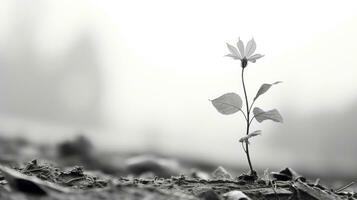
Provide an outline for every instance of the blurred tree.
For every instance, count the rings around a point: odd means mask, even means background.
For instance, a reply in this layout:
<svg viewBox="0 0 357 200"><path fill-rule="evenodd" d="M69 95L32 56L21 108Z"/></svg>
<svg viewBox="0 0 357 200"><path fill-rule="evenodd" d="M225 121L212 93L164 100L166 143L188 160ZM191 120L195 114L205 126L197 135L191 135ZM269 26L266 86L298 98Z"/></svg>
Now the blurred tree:
<svg viewBox="0 0 357 200"><path fill-rule="evenodd" d="M38 2L35 6L28 6L25 2L21 1L14 4L15 14L16 17L9 19L11 26L7 37L5 46L0 46L0 114L24 118L39 120L50 120L59 123L82 125L98 125L101 120L101 75L97 57L97 53L93 39L89 31L84 31L67 50L65 54L50 58L42 54L37 51L38 42L37 38L41 38L37 30L41 24L41 20L45 17L42 11L47 8Z"/></svg>

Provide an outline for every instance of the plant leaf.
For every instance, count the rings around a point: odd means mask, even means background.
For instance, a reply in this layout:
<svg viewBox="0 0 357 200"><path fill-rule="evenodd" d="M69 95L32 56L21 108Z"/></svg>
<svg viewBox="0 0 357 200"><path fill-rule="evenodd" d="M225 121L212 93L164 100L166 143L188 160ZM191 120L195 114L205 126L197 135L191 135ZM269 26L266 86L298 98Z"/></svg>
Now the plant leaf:
<svg viewBox="0 0 357 200"><path fill-rule="evenodd" d="M269 90L271 86L281 83L282 83L281 81L277 81L271 84L268 84L266 83L261 86L256 95L254 99L254 101L261 95L268 91Z"/></svg>
<svg viewBox="0 0 357 200"><path fill-rule="evenodd" d="M222 114L227 115L233 114L241 110L242 106L242 100L240 96L238 94L234 93L227 93L211 101L213 105L217 110L219 112Z"/></svg>
<svg viewBox="0 0 357 200"><path fill-rule="evenodd" d="M269 110L270 111L265 111L257 107L256 106L253 110L254 115L256 120L259 122L261 122L265 120L271 120L277 122L283 122L283 118L282 117L277 109Z"/></svg>
<svg viewBox="0 0 357 200"><path fill-rule="evenodd" d="M253 132L248 134L248 135L245 136L239 139L239 142L247 142L245 143L249 144L249 140L250 138L263 134L260 132L262 132L261 130L257 130Z"/></svg>

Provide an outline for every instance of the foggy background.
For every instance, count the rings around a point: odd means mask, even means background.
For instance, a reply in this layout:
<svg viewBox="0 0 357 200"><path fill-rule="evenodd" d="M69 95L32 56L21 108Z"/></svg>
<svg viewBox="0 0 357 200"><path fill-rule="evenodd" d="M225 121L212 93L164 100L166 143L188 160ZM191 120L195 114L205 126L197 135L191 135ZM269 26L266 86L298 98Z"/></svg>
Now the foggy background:
<svg viewBox="0 0 357 200"><path fill-rule="evenodd" d="M254 64L247 65L246 76L248 94L252 99L262 83L285 82L274 87L257 101L256 105L266 110L277 108L284 117L284 125L268 121L261 124L253 122L253 129L263 129L263 136L254 138L250 147L253 165L263 168L281 168L285 166L314 172L321 171L348 175L357 173L356 141L357 97L357 63L356 59L357 45L357 7L353 1L188 1L120 1L68 0L64 1L44 0L31 1L13 0L1 0L0 5L0 124L1 136L24 136L35 142L54 143L81 133L89 137L99 149L114 151L159 152L169 155L200 159L219 164L246 165L246 158L237 140L244 135L245 123L240 114L225 116L218 113L208 100L230 91L243 95L240 75L240 62L223 56L228 53L225 43L235 44L239 37L246 42L253 37L257 43L257 52L266 55Z"/></svg>

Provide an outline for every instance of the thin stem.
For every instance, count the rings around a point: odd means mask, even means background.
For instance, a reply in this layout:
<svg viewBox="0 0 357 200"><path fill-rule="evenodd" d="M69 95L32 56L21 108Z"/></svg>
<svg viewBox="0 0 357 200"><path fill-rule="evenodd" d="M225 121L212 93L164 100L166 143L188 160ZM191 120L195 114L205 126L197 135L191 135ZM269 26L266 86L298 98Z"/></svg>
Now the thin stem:
<svg viewBox="0 0 357 200"><path fill-rule="evenodd" d="M244 80L244 68L242 69L242 73L241 75L243 88L244 92L246 105L247 113L247 121L249 124L249 117L250 113L249 110L249 106L247 94ZM247 136L249 133L249 126L247 126Z"/></svg>
<svg viewBox="0 0 357 200"><path fill-rule="evenodd" d="M250 134L249 133L250 124L250 120L249 116L250 114L250 110L248 100L245 84L244 79L244 68L245 70L244 66L242 69L242 73L241 75L243 87L245 98L247 112L246 123L247 124L246 129L246 135ZM247 158L251 173L252 174L254 173L253 166L252 167L249 151L249 146L247 142L245 150L247 157Z"/></svg>
<svg viewBox="0 0 357 200"><path fill-rule="evenodd" d="M250 126L254 118L257 118L255 117L260 115L259 113L258 115L255 115L250 119L249 124Z"/></svg>
<svg viewBox="0 0 357 200"><path fill-rule="evenodd" d="M246 150L242 141L241 145L242 143L242 147L245 152L246 152Z"/></svg>
<svg viewBox="0 0 357 200"><path fill-rule="evenodd" d="M354 184L354 182L352 182L340 188L335 191L336 193L341 192Z"/></svg>
<svg viewBox="0 0 357 200"><path fill-rule="evenodd" d="M255 102L255 99L254 99L251 104L249 108L249 112L251 112L251 110Z"/></svg>
<svg viewBox="0 0 357 200"><path fill-rule="evenodd" d="M248 120L247 116L246 115L243 111L243 110L240 109L240 110L243 115L246 121L247 120Z"/></svg>
<svg viewBox="0 0 357 200"><path fill-rule="evenodd" d="M250 120L249 123L250 126L252 122L255 117L254 115Z"/></svg>

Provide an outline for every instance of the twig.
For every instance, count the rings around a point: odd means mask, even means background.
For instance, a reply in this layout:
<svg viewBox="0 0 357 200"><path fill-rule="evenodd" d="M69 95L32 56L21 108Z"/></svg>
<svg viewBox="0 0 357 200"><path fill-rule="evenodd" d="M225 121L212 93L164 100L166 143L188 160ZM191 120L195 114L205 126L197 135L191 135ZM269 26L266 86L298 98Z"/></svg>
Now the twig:
<svg viewBox="0 0 357 200"><path fill-rule="evenodd" d="M314 184L314 186L320 185L319 184L320 180L321 179L317 178Z"/></svg>
<svg viewBox="0 0 357 200"><path fill-rule="evenodd" d="M27 170L23 173L26 173L38 171L48 168L46 167L42 167L33 169L29 170Z"/></svg>
<svg viewBox="0 0 357 200"><path fill-rule="evenodd" d="M280 199L276 191L276 184L272 182L274 181L270 180L270 182L272 186L272 188L274 192L275 196L277 200L281 200Z"/></svg>
<svg viewBox="0 0 357 200"><path fill-rule="evenodd" d="M354 184L354 182L352 182L336 190L335 191L336 193L341 192Z"/></svg>
<svg viewBox="0 0 357 200"><path fill-rule="evenodd" d="M245 153L246 151L246 150L244 146L243 142L240 143L242 143L242 147L244 151Z"/></svg>
<svg viewBox="0 0 357 200"><path fill-rule="evenodd" d="M71 179L65 182L65 184L69 184L75 181L81 180L87 178L84 176L80 177L79 177Z"/></svg>
<svg viewBox="0 0 357 200"><path fill-rule="evenodd" d="M294 184L293 182L291 185L294 189L295 190L294 194L290 196L288 200L290 200L294 197L295 197L296 194L296 198L299 200L302 200L301 197L299 190Z"/></svg>

